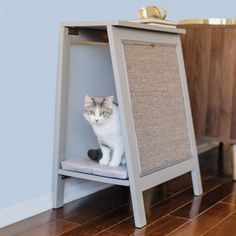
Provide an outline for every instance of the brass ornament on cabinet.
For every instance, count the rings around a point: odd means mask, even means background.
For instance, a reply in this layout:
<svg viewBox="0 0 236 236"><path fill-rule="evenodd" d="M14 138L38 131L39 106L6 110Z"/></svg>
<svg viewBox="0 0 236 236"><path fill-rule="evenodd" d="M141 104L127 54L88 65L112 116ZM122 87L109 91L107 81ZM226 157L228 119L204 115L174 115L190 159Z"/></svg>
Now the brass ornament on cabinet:
<svg viewBox="0 0 236 236"><path fill-rule="evenodd" d="M159 8L155 6L148 6L146 7L142 7L138 12L139 19L141 19L154 18L163 20L165 19L167 15L167 11L166 8L163 7L161 11L160 8Z"/></svg>

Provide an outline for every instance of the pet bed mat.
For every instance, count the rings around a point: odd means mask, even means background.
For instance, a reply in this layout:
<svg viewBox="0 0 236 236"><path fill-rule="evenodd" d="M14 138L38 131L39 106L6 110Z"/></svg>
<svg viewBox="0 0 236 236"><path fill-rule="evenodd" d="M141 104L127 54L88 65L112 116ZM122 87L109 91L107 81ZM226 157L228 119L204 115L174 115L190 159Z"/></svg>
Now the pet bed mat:
<svg viewBox="0 0 236 236"><path fill-rule="evenodd" d="M113 167L106 165L100 165L100 164L96 162L86 158L87 159L70 159L61 162L62 169L70 171L72 171L89 174L101 176L106 177L121 179L126 179L128 178L128 174L126 165L121 165L118 167Z"/></svg>

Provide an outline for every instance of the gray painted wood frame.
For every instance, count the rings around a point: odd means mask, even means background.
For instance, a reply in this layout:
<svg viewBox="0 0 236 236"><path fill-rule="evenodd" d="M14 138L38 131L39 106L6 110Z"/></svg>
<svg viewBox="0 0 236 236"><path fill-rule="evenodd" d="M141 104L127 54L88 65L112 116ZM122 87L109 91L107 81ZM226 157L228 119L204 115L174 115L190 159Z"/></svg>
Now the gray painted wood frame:
<svg viewBox="0 0 236 236"><path fill-rule="evenodd" d="M146 218L143 197L143 191L157 185L188 172L191 172L194 192L197 196L202 194L202 188L194 133L187 86L179 33L183 33L183 30L157 26L151 26L121 21L116 22L90 23L82 22L84 23L75 22L62 24L60 34L59 56L58 67L58 78L55 133L53 191L53 207L56 208L63 206L64 185L62 176L67 176L120 185L129 186L131 191L131 195L135 221L135 226L141 228L146 224ZM94 34L86 34L82 37L68 34L68 27L74 27L92 30L105 30L108 35L108 42L110 49L114 78L121 119L121 124L125 142L125 150L129 180L121 180L67 171L61 169L60 162L66 159L66 135L68 95L70 46L72 42L85 44L86 43L99 45L99 38ZM191 148L192 158L142 176L140 173L141 168L139 151L132 112L130 93L128 81L128 77L122 40L138 40L151 43L168 44L175 45L177 58L179 67L180 80L187 120L187 124ZM104 45L104 40L101 40L101 45Z"/></svg>
<svg viewBox="0 0 236 236"><path fill-rule="evenodd" d="M59 170L61 166L60 162L66 159L66 129L67 115L66 117L67 109L68 92L68 88L69 66L69 53L71 42L71 38L68 34L67 28L61 26L60 28L59 41L58 70L57 93L56 98L55 121L55 126L54 149L54 159L53 182L53 208L58 208L64 205L64 181L61 175L58 174L58 170Z"/></svg>

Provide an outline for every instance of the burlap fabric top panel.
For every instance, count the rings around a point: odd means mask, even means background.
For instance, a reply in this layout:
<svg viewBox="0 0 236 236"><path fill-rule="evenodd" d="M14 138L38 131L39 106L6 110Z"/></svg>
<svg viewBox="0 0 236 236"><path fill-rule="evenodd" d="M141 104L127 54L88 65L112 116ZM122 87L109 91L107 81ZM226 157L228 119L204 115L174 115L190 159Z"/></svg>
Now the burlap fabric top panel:
<svg viewBox="0 0 236 236"><path fill-rule="evenodd" d="M190 139L188 131L187 121L184 103L180 80L180 76L176 51L176 45L152 43L129 40L123 40L123 46L127 70L131 101L133 117L135 127L140 157L141 169L141 176L145 175L159 169L165 168L192 157L190 145Z"/></svg>

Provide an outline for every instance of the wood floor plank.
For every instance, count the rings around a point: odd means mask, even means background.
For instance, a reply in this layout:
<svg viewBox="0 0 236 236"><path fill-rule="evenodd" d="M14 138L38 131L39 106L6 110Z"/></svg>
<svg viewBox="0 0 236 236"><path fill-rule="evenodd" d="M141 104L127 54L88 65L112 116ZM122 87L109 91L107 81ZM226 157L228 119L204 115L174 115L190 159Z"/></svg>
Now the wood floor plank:
<svg viewBox="0 0 236 236"><path fill-rule="evenodd" d="M121 228L115 232L104 232L104 234L121 235L127 235L126 233L134 232L134 224L132 216L132 209L130 201L130 195L128 188L116 186L111 188L72 202L57 210L51 210L4 228L0 230L0 236L18 236L30 234L35 230L43 229L57 220L65 220L65 222L78 223L76 228L69 228L70 233L79 229L79 232L85 232L87 227L88 232L92 232L89 226L95 228L94 232L100 232L115 227L115 224L120 225ZM191 186L188 190L182 190L191 185L190 183L189 175L184 175L173 180L163 185L156 187L144 192L144 196L147 214L148 222L151 223L159 219L171 211L194 199ZM206 192L215 187L222 184L226 180L217 178L204 180L203 184L204 192ZM130 211L122 210L122 207L127 207ZM68 233L63 231L63 232L59 234ZM122 226L122 220L125 224ZM121 234L123 230L125 234Z"/></svg>
<svg viewBox="0 0 236 236"><path fill-rule="evenodd" d="M84 204L79 204L78 206L73 208L70 212L66 212L62 215L62 219L63 219L79 223L79 224L83 224L87 222L96 217L98 217L113 209L118 207L128 202L130 197L129 191L122 191L119 187L117 188L112 188L109 190L109 194L104 193L104 194L97 195L97 197L96 198L83 203Z"/></svg>
<svg viewBox="0 0 236 236"><path fill-rule="evenodd" d="M147 220L148 224L149 224L161 218L175 209L182 206L188 202L193 200L195 198L193 195L192 189L188 189L184 191L165 200L159 204L154 205L154 206L149 209L146 209ZM115 233L119 233L125 235L129 235L135 233L134 222L133 216L115 225L109 229L109 232ZM220 179L209 179L205 181L204 180L203 185L203 186L206 192L207 191L217 186L221 183Z"/></svg>
<svg viewBox="0 0 236 236"><path fill-rule="evenodd" d="M136 229L135 233L132 235L137 236L160 236L166 235L170 233L174 230L187 222L188 222L188 220L181 218L176 217L168 215L155 222L149 226L145 227L141 229Z"/></svg>
<svg viewBox="0 0 236 236"><path fill-rule="evenodd" d="M18 235L21 236L57 236L61 235L65 232L73 229L79 226L79 224L63 220L60 219L53 222L51 222L33 230L28 232L24 234Z"/></svg>
<svg viewBox="0 0 236 236"><path fill-rule="evenodd" d="M9 226L2 229L0 229L0 235L3 236L17 236L24 233L28 231L30 231L36 228L53 221L57 219L57 213L59 213L55 210L50 210L37 215L32 217L28 219L21 221Z"/></svg>
<svg viewBox="0 0 236 236"><path fill-rule="evenodd" d="M62 235L64 236L89 235L93 235L105 230L113 225L118 223L126 219L132 215L132 206L131 202L130 202L120 207L110 211L109 212L102 215L101 216L91 220L86 223L84 223L79 227L71 231L64 234ZM154 189L148 191L144 193L145 204L147 211L154 204L163 200L170 195L167 194L162 192L161 191L162 188L152 188ZM76 217L71 220L76 220Z"/></svg>
<svg viewBox="0 0 236 236"><path fill-rule="evenodd" d="M169 181L166 184L165 182L166 187L166 191L170 193L176 193L183 190L184 189L192 186L191 175L192 174L188 173L186 174Z"/></svg>
<svg viewBox="0 0 236 236"><path fill-rule="evenodd" d="M97 236L124 236L124 235L117 233L110 232L108 231L104 231L106 232L102 232L96 235Z"/></svg>
<svg viewBox="0 0 236 236"><path fill-rule="evenodd" d="M221 201L226 203L235 204L236 206L236 192L235 192L231 194Z"/></svg>
<svg viewBox="0 0 236 236"><path fill-rule="evenodd" d="M130 200L130 196L129 189L123 190L122 192L120 187L109 190L109 194L102 194L96 198L78 205L78 206L73 208L72 211L68 212L64 212L62 218L67 220L76 222L82 224L87 222L96 217L98 217L104 214L105 214L113 209L118 207L121 205L128 203L129 205L131 204ZM153 204L161 200L170 194L162 192L163 189L158 187L154 187L156 188L151 189L144 194L145 200L145 205L148 206L149 204ZM103 200L106 199L106 201ZM77 213L80 212L80 214Z"/></svg>
<svg viewBox="0 0 236 236"><path fill-rule="evenodd" d="M231 181L224 184L209 192L204 195L194 198L193 202L190 203L171 213L171 215L177 216L190 219L196 216L210 207L220 201L228 195L233 192L236 186L233 182L234 181Z"/></svg>
<svg viewBox="0 0 236 236"><path fill-rule="evenodd" d="M180 236L184 235L189 236L201 236L217 224L223 220L231 214L236 210L236 206L234 205L227 204L223 203L219 203L209 209L199 216L195 218L183 226L179 228L174 232L169 235L174 236Z"/></svg>
<svg viewBox="0 0 236 236"><path fill-rule="evenodd" d="M63 234L63 236L88 236L97 234L102 231L121 221L125 219L130 215L132 211L129 206L130 205L126 205L124 206L119 208L93 220L85 224L81 225L81 226Z"/></svg>
<svg viewBox="0 0 236 236"><path fill-rule="evenodd" d="M173 193L169 193L165 185L159 185L161 186L157 186L148 190L144 191L143 195L144 199L145 208L149 208L153 205L159 202L160 201L165 199L171 196L172 194ZM131 205L131 202L130 203Z"/></svg>
<svg viewBox="0 0 236 236"><path fill-rule="evenodd" d="M61 219L70 220L77 222L84 223L94 218L106 213L106 212L118 207L123 204L130 202L130 196L129 189L124 187L115 186L109 189L104 190L97 193L78 200L72 202L67 204L62 208L55 210L50 210L22 221L9 226L2 229L0 229L0 236L17 236L21 234L25 233L57 219ZM145 192L145 203L147 207L149 204L153 204L163 199L170 194L163 192L163 187L156 187ZM109 199L105 202L104 199Z"/></svg>
<svg viewBox="0 0 236 236"><path fill-rule="evenodd" d="M236 234L236 229L235 225L236 219L236 212L219 224L206 233L205 236L235 236Z"/></svg>
<svg viewBox="0 0 236 236"><path fill-rule="evenodd" d="M115 186L108 189L103 190L95 194L90 195L75 201L65 204L63 208L60 208L56 210L50 210L22 221L9 226L2 229L0 229L0 236L18 236L39 227L43 225L54 221L57 219L64 219L66 220L77 216L82 223L93 218L98 216L107 210L111 210L113 207L117 207L129 201L130 195L128 188L117 186ZM98 209L93 205L100 206ZM106 197L107 201L103 201Z"/></svg>
<svg viewBox="0 0 236 236"><path fill-rule="evenodd" d="M133 216L119 223L108 229L109 232L112 233L119 233L126 236L129 235L133 234L137 230L134 225L134 221Z"/></svg>

